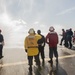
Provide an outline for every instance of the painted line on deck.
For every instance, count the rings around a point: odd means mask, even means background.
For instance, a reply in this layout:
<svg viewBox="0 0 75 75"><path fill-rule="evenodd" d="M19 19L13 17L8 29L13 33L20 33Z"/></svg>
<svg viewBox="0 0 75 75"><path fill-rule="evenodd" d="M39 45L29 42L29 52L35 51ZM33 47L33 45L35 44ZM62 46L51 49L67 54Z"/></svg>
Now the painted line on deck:
<svg viewBox="0 0 75 75"><path fill-rule="evenodd" d="M1 61L3 60L0 60L0 67L5 67L14 66L26 64L29 62L27 61L18 62L10 63L2 64ZM72 55L62 56L59 57L59 59L64 59L68 58L75 57L75 54ZM48 58L45 59L46 61L50 59ZM55 61L55 58L54 59Z"/></svg>

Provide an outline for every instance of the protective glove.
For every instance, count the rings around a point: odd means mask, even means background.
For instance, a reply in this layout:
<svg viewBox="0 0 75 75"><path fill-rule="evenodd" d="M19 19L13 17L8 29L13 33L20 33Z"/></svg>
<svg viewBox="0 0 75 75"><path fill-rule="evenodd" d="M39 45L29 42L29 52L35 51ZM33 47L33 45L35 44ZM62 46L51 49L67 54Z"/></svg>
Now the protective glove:
<svg viewBox="0 0 75 75"><path fill-rule="evenodd" d="M26 54L27 53L27 49L25 49Z"/></svg>

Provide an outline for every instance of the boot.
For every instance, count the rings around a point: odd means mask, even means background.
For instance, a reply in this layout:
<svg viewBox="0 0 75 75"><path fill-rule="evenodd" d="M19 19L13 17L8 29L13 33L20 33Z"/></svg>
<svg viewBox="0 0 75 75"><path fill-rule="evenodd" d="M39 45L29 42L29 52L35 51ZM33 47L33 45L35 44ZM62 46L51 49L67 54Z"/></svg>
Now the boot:
<svg viewBox="0 0 75 75"><path fill-rule="evenodd" d="M51 60L47 61L50 63L53 63L52 57Z"/></svg>
<svg viewBox="0 0 75 75"><path fill-rule="evenodd" d="M29 74L32 75L32 66L30 64L29 69Z"/></svg>
<svg viewBox="0 0 75 75"><path fill-rule="evenodd" d="M58 56L56 59L56 63L58 63Z"/></svg>
<svg viewBox="0 0 75 75"><path fill-rule="evenodd" d="M42 60L42 66L46 65L45 64L45 60L43 58Z"/></svg>
<svg viewBox="0 0 75 75"><path fill-rule="evenodd" d="M0 60L1 59L5 56L0 56Z"/></svg>
<svg viewBox="0 0 75 75"><path fill-rule="evenodd" d="M38 70L41 71L41 66L38 66Z"/></svg>

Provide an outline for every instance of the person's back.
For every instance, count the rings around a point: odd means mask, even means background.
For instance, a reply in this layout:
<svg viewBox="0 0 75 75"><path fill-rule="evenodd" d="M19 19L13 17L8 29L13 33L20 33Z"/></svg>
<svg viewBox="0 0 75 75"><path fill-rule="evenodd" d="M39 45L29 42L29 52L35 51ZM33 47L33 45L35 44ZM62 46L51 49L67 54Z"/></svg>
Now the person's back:
<svg viewBox="0 0 75 75"><path fill-rule="evenodd" d="M33 28L31 28L28 33L30 34L25 38L24 44L25 50L27 54L28 58L27 56L28 60L29 68L30 75L32 73L32 69L33 61L33 57L34 57L37 65L39 69L41 69L40 65L39 54L38 45L37 41L42 38L41 37L40 35L37 35L33 32L35 32Z"/></svg>
<svg viewBox="0 0 75 75"><path fill-rule="evenodd" d="M50 32L47 34L46 38L46 42L49 46L49 56L50 60L47 62L52 63L53 63L53 54L54 54L56 58L56 62L58 63L58 55L57 48L58 40L58 36L56 32L53 31L55 30L53 26L52 25L49 29Z"/></svg>
<svg viewBox="0 0 75 75"><path fill-rule="evenodd" d="M37 40L35 36L36 35L28 35L26 38L26 43L28 50L27 48L28 56L33 56L38 54L38 48L37 50L38 45L36 40Z"/></svg>
<svg viewBox="0 0 75 75"><path fill-rule="evenodd" d="M41 45L38 45L44 47L45 45L45 39L44 35L41 34L41 30L39 30L36 32L40 35L41 35L42 38L39 40L39 44Z"/></svg>
<svg viewBox="0 0 75 75"><path fill-rule="evenodd" d="M68 34L70 37L74 35L73 34L71 27L68 32Z"/></svg>
<svg viewBox="0 0 75 75"><path fill-rule="evenodd" d="M56 32L51 32L53 33L48 33L46 37L47 38L49 38L49 42L46 42L50 44L48 45L51 47L56 47L58 43L58 36Z"/></svg>
<svg viewBox="0 0 75 75"><path fill-rule="evenodd" d="M71 27L68 32L68 37L69 47L71 50L72 46L72 41L73 33Z"/></svg>
<svg viewBox="0 0 75 75"><path fill-rule="evenodd" d="M40 35L41 35L42 38L39 40L38 39L39 47L38 45L39 53L40 55L41 53L42 62L42 66L44 66L45 60L44 61L45 55L44 51L45 43L45 39L44 35L41 34L41 30L39 30L36 32Z"/></svg>
<svg viewBox="0 0 75 75"><path fill-rule="evenodd" d="M3 36L4 35L0 34L0 42L3 42Z"/></svg>
<svg viewBox="0 0 75 75"><path fill-rule="evenodd" d="M1 29L0 32L0 59L3 58L2 51L3 53L2 48L3 50L4 40L3 35L1 33Z"/></svg>

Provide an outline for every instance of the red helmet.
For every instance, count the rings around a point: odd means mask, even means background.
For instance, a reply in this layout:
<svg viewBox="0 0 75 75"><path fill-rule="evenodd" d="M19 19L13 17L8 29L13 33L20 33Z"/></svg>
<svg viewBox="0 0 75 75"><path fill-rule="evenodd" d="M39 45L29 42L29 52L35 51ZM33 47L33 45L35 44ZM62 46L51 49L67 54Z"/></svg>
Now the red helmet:
<svg viewBox="0 0 75 75"><path fill-rule="evenodd" d="M53 26L52 25L49 29L49 31L53 32L55 30Z"/></svg>

